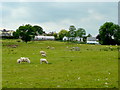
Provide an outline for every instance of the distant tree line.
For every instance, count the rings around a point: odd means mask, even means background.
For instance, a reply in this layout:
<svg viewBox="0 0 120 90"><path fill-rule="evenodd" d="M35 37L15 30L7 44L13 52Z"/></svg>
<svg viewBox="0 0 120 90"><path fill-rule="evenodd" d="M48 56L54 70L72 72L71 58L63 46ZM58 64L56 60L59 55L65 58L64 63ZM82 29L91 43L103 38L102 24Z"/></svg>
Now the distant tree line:
<svg viewBox="0 0 120 90"><path fill-rule="evenodd" d="M14 38L20 38L27 43L29 41L33 40L36 35L41 35L54 36L56 40L63 40L64 36L68 37L69 41L74 41L75 37L79 37L80 38L80 42L82 37L85 42L87 37L91 37L93 35L89 34L86 37L86 32L84 28L80 28L76 29L77 28L73 25L72 24L69 28L69 30L64 30L66 29L59 30L61 31L57 33L55 32L49 32L47 35L44 30L43 32L43 28L37 25L33 26L29 24L25 24L27 25L20 26L16 31L16 32L13 33ZM99 33L96 37L98 40L99 38L99 43L103 45L113 45L117 44L120 45L120 26L111 22L105 22L101 27L100 25Z"/></svg>
<svg viewBox="0 0 120 90"><path fill-rule="evenodd" d="M74 41L75 37L79 37L81 42L81 38L84 38L86 34L86 32L85 29L82 28L79 28L77 29L75 28L75 26L72 25L69 27L69 31L66 30L65 29L63 29L58 33L58 35L55 34L55 36L57 39L59 39L59 40L63 40L64 36L68 37L69 41ZM57 37L58 36L58 37Z"/></svg>
<svg viewBox="0 0 120 90"><path fill-rule="evenodd" d="M69 28L69 31L63 29L58 33L52 32L48 32L50 33L46 34L45 31L43 31L42 27L41 27L37 25L33 26L29 24L25 24L27 25L20 26L16 31L16 32L13 33L14 38L18 39L19 38L23 40L23 41L27 43L29 41L33 40L36 35L41 35L54 36L56 40L63 40L64 35L65 36L72 39L71 40L71 41L75 39L74 38L78 36L78 37L82 38L84 34L85 35L86 35L86 31L82 28L79 28L76 30L75 26L71 25Z"/></svg>

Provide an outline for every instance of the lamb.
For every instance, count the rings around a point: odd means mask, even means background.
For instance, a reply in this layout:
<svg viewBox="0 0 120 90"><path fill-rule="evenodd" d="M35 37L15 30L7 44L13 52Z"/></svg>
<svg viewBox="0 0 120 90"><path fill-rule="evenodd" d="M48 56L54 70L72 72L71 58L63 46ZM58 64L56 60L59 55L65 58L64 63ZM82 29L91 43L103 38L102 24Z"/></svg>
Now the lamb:
<svg viewBox="0 0 120 90"><path fill-rule="evenodd" d="M41 54L41 56L46 57L46 54Z"/></svg>
<svg viewBox="0 0 120 90"><path fill-rule="evenodd" d="M44 51L40 51L40 54L46 54L46 52Z"/></svg>
<svg viewBox="0 0 120 90"><path fill-rule="evenodd" d="M42 62L46 62L44 63L48 64L48 61L45 59L40 59L40 63L42 64Z"/></svg>
<svg viewBox="0 0 120 90"><path fill-rule="evenodd" d="M19 59L17 59L17 63L26 62L30 63L30 60L26 57L22 57Z"/></svg>

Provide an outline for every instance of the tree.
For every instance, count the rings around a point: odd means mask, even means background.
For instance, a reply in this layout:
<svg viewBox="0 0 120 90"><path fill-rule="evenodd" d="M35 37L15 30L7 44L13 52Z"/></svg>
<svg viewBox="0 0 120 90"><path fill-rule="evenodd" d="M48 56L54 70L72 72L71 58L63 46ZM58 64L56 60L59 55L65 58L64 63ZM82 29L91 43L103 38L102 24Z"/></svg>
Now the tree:
<svg viewBox="0 0 120 90"><path fill-rule="evenodd" d="M34 40L35 35L43 35L41 34L45 33L42 28L43 27L37 26L38 25L33 26L29 24L25 24L27 25L20 26L16 31L16 32L13 33L14 38L20 38L27 43L27 42L32 40L33 38Z"/></svg>
<svg viewBox="0 0 120 90"><path fill-rule="evenodd" d="M54 36L54 33L56 32L51 32L47 33L47 36Z"/></svg>
<svg viewBox="0 0 120 90"><path fill-rule="evenodd" d="M64 36L66 36L68 32L69 31L63 29L58 33L59 35L59 39L62 40Z"/></svg>
<svg viewBox="0 0 120 90"><path fill-rule="evenodd" d="M72 42L76 36L76 31L74 30L76 30L75 26L71 25L69 28L69 37L71 38Z"/></svg>
<svg viewBox="0 0 120 90"><path fill-rule="evenodd" d="M69 28L70 31L75 31L76 30L75 26L71 25Z"/></svg>
<svg viewBox="0 0 120 90"><path fill-rule="evenodd" d="M77 35L80 39L81 42L81 38L85 35L86 35L86 33L85 29L81 28L78 28L77 32L76 30Z"/></svg>
<svg viewBox="0 0 120 90"><path fill-rule="evenodd" d="M43 27L41 27L37 25L36 25L32 27L36 35L42 35L44 32L42 28Z"/></svg>
<svg viewBox="0 0 120 90"><path fill-rule="evenodd" d="M16 39L20 38L19 37L19 31L17 29L16 32L13 32L13 37Z"/></svg>
<svg viewBox="0 0 120 90"><path fill-rule="evenodd" d="M115 25L114 30L114 35L113 33L114 39L116 44L120 45L120 26L119 25Z"/></svg>
<svg viewBox="0 0 120 90"><path fill-rule="evenodd" d="M29 41L33 38L34 38L35 34L35 33L31 25L29 24L24 25L26 26L20 26L18 29L19 35L21 39L27 43Z"/></svg>
<svg viewBox="0 0 120 90"><path fill-rule="evenodd" d="M120 40L119 42L120 38L120 28L119 30L120 26L115 24L111 22L107 22L105 23L100 27L99 32L99 39L100 43L106 45L115 44L119 44Z"/></svg>
<svg viewBox="0 0 120 90"><path fill-rule="evenodd" d="M59 34L55 33L53 35L55 38L56 41L58 39L58 35Z"/></svg>
<svg viewBox="0 0 120 90"><path fill-rule="evenodd" d="M92 35L90 34L88 34L87 37L92 37Z"/></svg>

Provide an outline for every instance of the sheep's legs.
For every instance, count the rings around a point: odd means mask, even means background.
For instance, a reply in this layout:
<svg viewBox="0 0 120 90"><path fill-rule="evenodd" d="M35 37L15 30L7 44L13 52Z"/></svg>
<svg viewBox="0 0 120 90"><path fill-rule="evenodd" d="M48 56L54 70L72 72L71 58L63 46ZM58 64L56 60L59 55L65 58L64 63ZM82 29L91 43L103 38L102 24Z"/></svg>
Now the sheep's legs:
<svg viewBox="0 0 120 90"><path fill-rule="evenodd" d="M42 61L40 61L40 64L42 64Z"/></svg>

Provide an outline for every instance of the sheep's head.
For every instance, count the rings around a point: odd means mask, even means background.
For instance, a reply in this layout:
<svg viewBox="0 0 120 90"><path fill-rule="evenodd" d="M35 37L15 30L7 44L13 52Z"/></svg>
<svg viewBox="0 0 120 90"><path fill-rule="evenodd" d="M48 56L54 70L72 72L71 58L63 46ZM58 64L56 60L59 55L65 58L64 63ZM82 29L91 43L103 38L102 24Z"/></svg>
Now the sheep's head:
<svg viewBox="0 0 120 90"><path fill-rule="evenodd" d="M17 62L20 63L20 61Z"/></svg>

